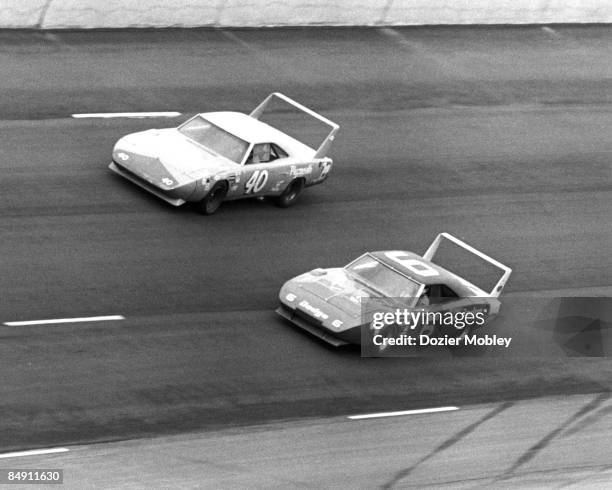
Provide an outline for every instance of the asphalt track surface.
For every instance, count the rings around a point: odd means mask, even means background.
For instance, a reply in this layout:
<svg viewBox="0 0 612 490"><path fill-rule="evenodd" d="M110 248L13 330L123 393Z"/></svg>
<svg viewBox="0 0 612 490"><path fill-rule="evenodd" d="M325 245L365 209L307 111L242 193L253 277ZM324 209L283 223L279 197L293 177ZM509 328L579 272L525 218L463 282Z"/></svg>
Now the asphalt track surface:
<svg viewBox="0 0 612 490"><path fill-rule="evenodd" d="M0 322L120 314L123 321L45 326L0 327L0 442L3 450L113 440L283 420L346 415L352 413L511 400L549 394L610 392L612 365L607 358L567 358L552 340L550 329L508 321L499 328L530 329L520 356L497 351L480 356L437 359L361 359L358 351L329 349L274 316L279 286L290 277L312 268L341 265L366 250L399 249L423 251L437 233L448 230L515 269L507 289L508 297L531 294L549 309L550 297L610 295L612 67L606 62L612 50L612 32L607 27L564 27L551 32L537 28L355 30L343 29L255 31L169 31L66 33L0 32L1 191ZM175 125L172 120L72 120L69 115L76 112L248 110L276 89L320 111L342 126L333 153L336 165L327 183L307 190L297 206L283 211L259 200L228 203L214 217L201 217L189 208L173 209L112 174L106 168L113 142L130 131ZM534 305L530 319L542 314Z"/></svg>
<svg viewBox="0 0 612 490"><path fill-rule="evenodd" d="M3 462L26 468L60 468L64 470L64 487L69 488L220 488L228 489L265 488L283 489L292 488L536 488L595 489L608 488L612 472L609 451L612 405L608 394L575 396L470 406L457 411L364 420L351 420L341 417L210 431L184 435L96 445L71 447L69 452L40 456L29 456Z"/></svg>

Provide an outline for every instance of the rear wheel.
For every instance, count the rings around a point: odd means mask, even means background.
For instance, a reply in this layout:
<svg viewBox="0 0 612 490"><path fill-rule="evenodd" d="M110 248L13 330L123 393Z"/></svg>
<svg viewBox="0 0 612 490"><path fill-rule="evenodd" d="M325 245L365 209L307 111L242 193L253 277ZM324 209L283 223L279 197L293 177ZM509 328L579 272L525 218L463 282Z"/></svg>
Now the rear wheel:
<svg viewBox="0 0 612 490"><path fill-rule="evenodd" d="M460 349L464 347L465 347L465 339L467 335L469 335L471 330L469 326L466 325L461 331L460 334L455 337L457 343L454 345L449 345L448 348L452 350Z"/></svg>
<svg viewBox="0 0 612 490"><path fill-rule="evenodd" d="M219 208L227 195L228 189L227 183L223 182L217 182L205 197L200 201L196 205L198 211L203 214L208 215L214 214Z"/></svg>
<svg viewBox="0 0 612 490"><path fill-rule="evenodd" d="M282 194L274 199L275 204L280 207L284 208L288 207L292 205L296 202L304 187L304 179L296 179L289 184Z"/></svg>

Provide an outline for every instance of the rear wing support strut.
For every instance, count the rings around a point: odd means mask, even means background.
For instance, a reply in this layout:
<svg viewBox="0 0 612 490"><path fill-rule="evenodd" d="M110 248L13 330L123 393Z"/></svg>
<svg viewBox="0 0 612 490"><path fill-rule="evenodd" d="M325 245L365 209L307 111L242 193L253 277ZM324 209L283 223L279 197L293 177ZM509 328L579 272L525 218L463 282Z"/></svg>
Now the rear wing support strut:
<svg viewBox="0 0 612 490"><path fill-rule="evenodd" d="M472 253L503 271L502 275L489 295L493 297L498 297L502 291L512 271L512 269L502 264L498 261L490 257L459 239L447 233L440 233L431 244L423 256L423 258L432 262L435 254L438 249L443 238L444 238L452 242L466 250Z"/></svg>
<svg viewBox="0 0 612 490"><path fill-rule="evenodd" d="M340 126L321 115L290 98L278 92L275 92L271 94L250 113L250 116L256 119L259 119L273 98L276 97L311 116L323 123L332 129L316 151L314 158L322 158L326 156L334 140Z"/></svg>

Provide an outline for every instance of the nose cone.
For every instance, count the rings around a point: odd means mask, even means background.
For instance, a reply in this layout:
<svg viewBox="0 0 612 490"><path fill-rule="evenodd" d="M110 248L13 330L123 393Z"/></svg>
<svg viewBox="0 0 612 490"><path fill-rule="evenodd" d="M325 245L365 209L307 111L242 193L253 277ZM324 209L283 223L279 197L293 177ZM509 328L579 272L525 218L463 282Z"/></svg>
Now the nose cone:
<svg viewBox="0 0 612 490"><path fill-rule="evenodd" d="M190 183L192 180L174 168L170 168L162 163L159 158L121 150L115 150L113 153L113 159L119 166L163 190L171 190Z"/></svg>

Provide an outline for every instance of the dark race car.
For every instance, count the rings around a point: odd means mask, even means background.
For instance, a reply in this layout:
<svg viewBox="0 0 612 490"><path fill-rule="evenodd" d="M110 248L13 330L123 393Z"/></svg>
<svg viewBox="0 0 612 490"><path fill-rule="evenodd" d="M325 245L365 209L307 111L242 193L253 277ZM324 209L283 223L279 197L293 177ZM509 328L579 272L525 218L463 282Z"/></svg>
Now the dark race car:
<svg viewBox="0 0 612 490"><path fill-rule="evenodd" d="M408 311L426 313L439 313L436 318L443 317L447 313L469 312L483 319L485 324L499 313L501 303L498 298L511 273L511 269L448 233L440 233L422 257L409 251L381 251L365 253L342 268L316 269L289 280L282 287L279 294L281 305L276 312L297 326L336 346L349 343L361 344L364 328L369 329L370 333L385 336L401 334L395 324L372 332L372 312L364 311L363 305L373 299L386 306L390 312L399 306ZM444 238L500 270L501 274L492 290L486 291L435 263L434 256ZM427 335L434 335L439 325L422 323L411 326L410 330ZM456 337L462 338L470 332L470 326L453 324L446 330Z"/></svg>

